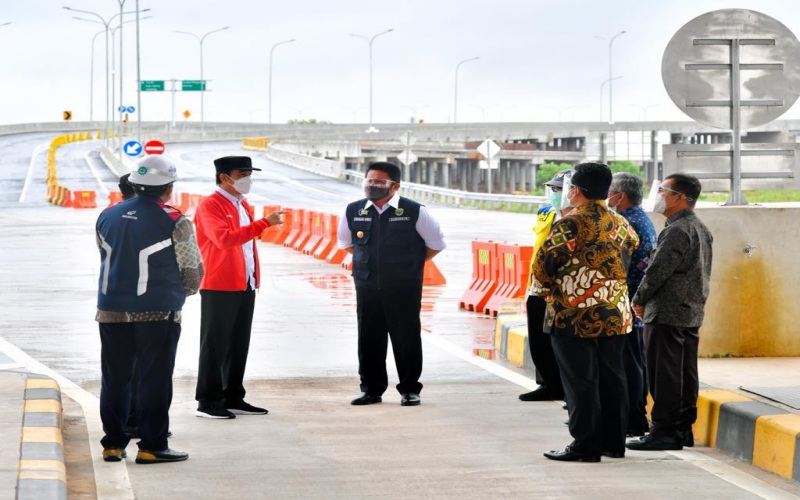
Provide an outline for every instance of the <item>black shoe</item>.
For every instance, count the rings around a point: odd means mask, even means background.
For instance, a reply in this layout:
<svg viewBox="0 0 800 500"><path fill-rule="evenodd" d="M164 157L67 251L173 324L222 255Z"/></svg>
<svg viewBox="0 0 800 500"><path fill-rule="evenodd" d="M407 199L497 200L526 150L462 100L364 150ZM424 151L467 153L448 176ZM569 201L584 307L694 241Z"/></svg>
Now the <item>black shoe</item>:
<svg viewBox="0 0 800 500"><path fill-rule="evenodd" d="M545 387L540 387L533 391L519 395L519 399L522 401L545 401L562 400L564 396L556 391L550 389Z"/></svg>
<svg viewBox="0 0 800 500"><path fill-rule="evenodd" d="M136 457L135 462L139 464L144 464L161 463L183 461L188 460L188 453L176 451L168 448L167 449L158 451L139 450Z"/></svg>
<svg viewBox="0 0 800 500"><path fill-rule="evenodd" d="M236 415L230 411L222 407L218 406L212 407L199 407L196 411L195 415L198 417L214 419L231 419L236 418Z"/></svg>
<svg viewBox="0 0 800 500"><path fill-rule="evenodd" d="M552 450L544 453L544 456L549 459L558 461L585 462L596 463L601 461L600 455L586 454L572 450L570 446L568 446L563 450Z"/></svg>
<svg viewBox="0 0 800 500"><path fill-rule="evenodd" d="M264 415L268 414L268 410L264 408L257 407L249 404L244 401L233 403L228 403L225 405L227 410L232 413L236 415Z"/></svg>
<svg viewBox="0 0 800 500"><path fill-rule="evenodd" d="M616 459L620 459L625 457L625 452L624 450L622 451L605 451L601 452L601 455L607 457Z"/></svg>
<svg viewBox="0 0 800 500"><path fill-rule="evenodd" d="M351 401L351 405L367 405L374 404L382 402L382 396L376 396L365 393L361 393L361 395Z"/></svg>
<svg viewBox="0 0 800 500"><path fill-rule="evenodd" d="M683 447L681 440L677 435L671 436L653 436L653 434L649 434L637 440L631 440L626 443L626 448L633 450L649 451L672 450L681 450Z"/></svg>
<svg viewBox="0 0 800 500"><path fill-rule="evenodd" d="M420 405L421 402L419 394L413 393L402 394L401 401L401 406L415 406Z"/></svg>
<svg viewBox="0 0 800 500"><path fill-rule="evenodd" d="M127 455L125 449L113 448L107 448L103 450L103 460L107 462L119 462L123 460Z"/></svg>
<svg viewBox="0 0 800 500"><path fill-rule="evenodd" d="M694 438L692 429L682 431L677 431L679 439L684 447L694 447Z"/></svg>

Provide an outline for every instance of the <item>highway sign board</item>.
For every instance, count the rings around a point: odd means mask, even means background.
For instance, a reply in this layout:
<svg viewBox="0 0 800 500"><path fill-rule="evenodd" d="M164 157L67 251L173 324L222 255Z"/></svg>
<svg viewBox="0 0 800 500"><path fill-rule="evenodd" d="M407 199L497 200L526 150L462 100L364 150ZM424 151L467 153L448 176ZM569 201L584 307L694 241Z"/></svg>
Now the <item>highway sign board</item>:
<svg viewBox="0 0 800 500"><path fill-rule="evenodd" d="M498 164L497 160L479 160L478 165L480 169L485 169L483 170L492 169L496 169L498 168Z"/></svg>
<svg viewBox="0 0 800 500"><path fill-rule="evenodd" d="M181 91L206 91L206 80L181 80Z"/></svg>
<svg viewBox="0 0 800 500"><path fill-rule="evenodd" d="M160 141L156 140L152 140L144 144L144 152L147 154L162 154L165 149L165 145Z"/></svg>
<svg viewBox="0 0 800 500"><path fill-rule="evenodd" d="M165 91L165 81L161 80L157 81L140 81L140 91Z"/></svg>
<svg viewBox="0 0 800 500"><path fill-rule="evenodd" d="M63 120L66 121L70 121L72 118L72 112L67 110L63 111Z"/></svg>
<svg viewBox="0 0 800 500"><path fill-rule="evenodd" d="M499 145L490 139L487 139L475 149L488 159L492 158L498 154L501 149Z"/></svg>
<svg viewBox="0 0 800 500"><path fill-rule="evenodd" d="M400 153L397 157L403 164L407 166L417 161L418 159L417 155L411 151L407 149Z"/></svg>
<svg viewBox="0 0 800 500"><path fill-rule="evenodd" d="M123 147L123 150L125 154L132 157L139 156L142 151L142 144L134 140L132 140L125 143Z"/></svg>

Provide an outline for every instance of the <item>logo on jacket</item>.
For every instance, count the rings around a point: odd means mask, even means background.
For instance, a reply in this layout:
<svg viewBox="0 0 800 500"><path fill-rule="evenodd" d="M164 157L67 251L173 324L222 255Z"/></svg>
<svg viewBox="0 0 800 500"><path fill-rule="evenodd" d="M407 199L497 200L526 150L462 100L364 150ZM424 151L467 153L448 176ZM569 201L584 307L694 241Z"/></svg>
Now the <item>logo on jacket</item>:
<svg viewBox="0 0 800 500"><path fill-rule="evenodd" d="M359 210L358 214L362 216L367 215L369 215L369 210L365 208L366 209L363 209Z"/></svg>
<svg viewBox="0 0 800 500"><path fill-rule="evenodd" d="M136 210L131 210L133 211L129 211L128 210L127 215L134 215L136 212Z"/></svg>
<svg viewBox="0 0 800 500"><path fill-rule="evenodd" d="M395 215L398 216L402 216L404 212L404 209L402 208L399 208L395 209Z"/></svg>

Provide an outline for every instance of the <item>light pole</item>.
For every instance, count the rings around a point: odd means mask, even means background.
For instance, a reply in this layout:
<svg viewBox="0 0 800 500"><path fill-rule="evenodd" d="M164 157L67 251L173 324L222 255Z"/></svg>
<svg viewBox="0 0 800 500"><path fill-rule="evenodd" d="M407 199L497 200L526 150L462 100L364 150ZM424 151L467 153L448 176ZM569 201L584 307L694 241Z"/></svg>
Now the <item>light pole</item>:
<svg viewBox="0 0 800 500"><path fill-rule="evenodd" d="M283 41L274 44L270 50L269 67L269 72L268 111L268 123L272 125L272 77L273 57L273 53L276 47L280 45L290 43L295 41L295 39L291 39Z"/></svg>
<svg viewBox="0 0 800 500"><path fill-rule="evenodd" d="M647 116L647 109L651 107L658 106L657 102L656 104L643 105L633 104L630 105L641 109L642 111L643 117L642 121L647 121L646 114Z"/></svg>
<svg viewBox="0 0 800 500"><path fill-rule="evenodd" d="M214 33L229 29L231 27L227 26L207 32L202 37L190 32L180 31L175 30L174 32L191 36L198 40L200 48L200 76L201 84L200 88L201 98L201 131L204 136L204 95L206 84L205 85L203 66L203 43L206 37Z"/></svg>
<svg viewBox="0 0 800 500"><path fill-rule="evenodd" d="M369 130L373 131L373 74L372 51L372 46L375 39L380 36L393 31L393 28L374 35L370 38L362 35L352 34L348 35L367 41L369 48Z"/></svg>
<svg viewBox="0 0 800 500"><path fill-rule="evenodd" d="M603 89L606 84L612 82L610 81L616 80L622 78L622 76L617 76L617 77L606 79L603 81L600 87L600 120L602 123L603 119ZM609 123L613 123L610 120Z"/></svg>
<svg viewBox="0 0 800 500"><path fill-rule="evenodd" d="M610 38L608 46L609 60L609 65L608 78L607 82L609 83L609 123L612 124L614 123L613 118L613 85L612 83L615 78L613 77L612 60L612 46L615 39L627 32L624 30ZM602 37L596 36L594 37L599 39L604 40L606 39Z"/></svg>
<svg viewBox="0 0 800 500"><path fill-rule="evenodd" d="M119 16L119 13L112 16L107 20L95 12L82 10L66 6L62 7L72 12L76 12L94 16L99 19L101 24L105 27L105 34L106 84L106 107L105 133L104 135L106 145L107 143L110 122L109 93L109 51L108 35L110 22L115 18Z"/></svg>
<svg viewBox="0 0 800 500"><path fill-rule="evenodd" d="M111 59L112 57L111 68L112 80L116 71L116 59L114 47L114 43L116 31L121 29L122 25L135 21L133 20L123 21L120 16L120 23L115 27L110 29L111 35ZM90 121L93 121L93 77L94 55L94 43L97 36L107 31L103 30L95 34L92 40L92 53L90 69ZM73 19L92 23L103 24L102 22L91 19L73 16ZM112 82L111 104L112 110L116 104L116 98L114 92L114 86ZM122 49L122 45L120 45L120 80L122 79L122 66L123 62ZM122 144L121 123L119 127L120 133L120 139L119 158L122 159ZM122 103L122 83L120 82L120 103ZM117 14L108 20L110 22L120 14ZM153 16L147 16L141 19L147 19ZM149 11L151 9L145 9L141 12ZM120 120L122 120L122 114L120 114Z"/></svg>
<svg viewBox="0 0 800 500"><path fill-rule="evenodd" d="M461 65L467 62L474 61L480 59L480 57L475 57L462 60L457 64L455 71L454 96L454 106L453 123L457 123L458 96L458 81L459 69Z"/></svg>
<svg viewBox="0 0 800 500"><path fill-rule="evenodd" d="M0 24L0 27L5 26L12 24L12 22L7 22Z"/></svg>

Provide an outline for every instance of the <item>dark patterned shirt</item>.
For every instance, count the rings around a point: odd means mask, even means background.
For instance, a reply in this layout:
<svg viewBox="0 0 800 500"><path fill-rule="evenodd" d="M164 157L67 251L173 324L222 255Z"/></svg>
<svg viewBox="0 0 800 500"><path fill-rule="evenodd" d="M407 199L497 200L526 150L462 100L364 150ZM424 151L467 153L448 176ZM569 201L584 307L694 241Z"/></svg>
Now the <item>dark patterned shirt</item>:
<svg viewBox="0 0 800 500"><path fill-rule="evenodd" d="M632 326L632 316L627 287L627 272L633 250L638 246L638 238L634 230L624 218L608 209L602 201L592 201L574 209L571 213L553 224L552 229L534 258L533 273L534 279L532 288L535 294L545 296L547 300L545 330L554 335L592 338L630 333Z"/></svg>
<svg viewBox="0 0 800 500"><path fill-rule="evenodd" d="M629 297L632 299L638 289L647 268L650 262L650 256L656 245L657 237L655 229L652 222L640 206L636 206L620 212L620 213L629 223L637 233L640 242L638 247L633 253L631 259L631 263L628 269L628 276L627 280L629 293ZM634 326L641 327L645 324L641 319L634 317Z"/></svg>
<svg viewBox="0 0 800 500"><path fill-rule="evenodd" d="M713 237L709 230L691 210L683 210L669 217L666 222L666 226L659 235L656 248L647 271L632 302L645 307L644 322L648 324L662 324L680 327L698 327L702 325L704 317L704 308L710 288Z"/></svg>

